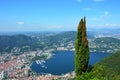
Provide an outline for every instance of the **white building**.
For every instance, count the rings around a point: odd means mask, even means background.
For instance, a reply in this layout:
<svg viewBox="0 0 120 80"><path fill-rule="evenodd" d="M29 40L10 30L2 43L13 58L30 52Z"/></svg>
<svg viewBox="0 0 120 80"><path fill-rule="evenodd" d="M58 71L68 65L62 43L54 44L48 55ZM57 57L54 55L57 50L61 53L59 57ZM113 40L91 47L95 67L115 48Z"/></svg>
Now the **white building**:
<svg viewBox="0 0 120 80"><path fill-rule="evenodd" d="M4 78L5 74L4 76L4 71L2 71L0 75L0 80Z"/></svg>

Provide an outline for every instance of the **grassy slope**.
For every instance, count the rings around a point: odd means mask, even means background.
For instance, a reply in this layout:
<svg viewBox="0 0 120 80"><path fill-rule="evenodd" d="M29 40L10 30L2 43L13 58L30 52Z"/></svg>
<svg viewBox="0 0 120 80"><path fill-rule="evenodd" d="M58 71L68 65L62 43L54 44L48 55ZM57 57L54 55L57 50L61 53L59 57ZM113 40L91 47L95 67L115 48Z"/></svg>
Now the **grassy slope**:
<svg viewBox="0 0 120 80"><path fill-rule="evenodd" d="M120 51L118 52L117 52L114 54L104 59L93 66L92 70L88 71L90 72L83 73L83 75L81 75L80 80L120 80Z"/></svg>

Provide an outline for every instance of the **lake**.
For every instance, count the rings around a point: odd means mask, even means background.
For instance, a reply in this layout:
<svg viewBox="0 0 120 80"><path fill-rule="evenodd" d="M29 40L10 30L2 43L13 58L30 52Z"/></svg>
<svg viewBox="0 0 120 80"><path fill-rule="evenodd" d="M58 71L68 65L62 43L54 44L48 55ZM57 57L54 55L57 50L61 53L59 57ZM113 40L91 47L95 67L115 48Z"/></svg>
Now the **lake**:
<svg viewBox="0 0 120 80"><path fill-rule="evenodd" d="M74 52L72 51L58 51L53 53L56 55L53 55L53 57L47 60L45 60L45 63L41 65L36 63L37 62L33 62L31 66L31 69L36 72L41 74L44 73L50 73L55 75L59 75L64 74L70 72L72 72L74 69ZM90 55L89 65L92 65L99 61L107 56L108 56L112 53L107 53L95 52L91 52Z"/></svg>

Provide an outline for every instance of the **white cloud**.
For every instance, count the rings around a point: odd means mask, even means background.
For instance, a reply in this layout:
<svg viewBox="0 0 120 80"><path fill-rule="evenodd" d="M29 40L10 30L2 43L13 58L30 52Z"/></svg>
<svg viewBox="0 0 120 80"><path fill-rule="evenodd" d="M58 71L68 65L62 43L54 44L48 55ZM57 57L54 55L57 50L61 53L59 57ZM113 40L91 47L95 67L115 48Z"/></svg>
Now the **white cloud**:
<svg viewBox="0 0 120 80"><path fill-rule="evenodd" d="M49 26L46 28L51 29L60 29L64 27L62 26Z"/></svg>
<svg viewBox="0 0 120 80"><path fill-rule="evenodd" d="M104 15L109 15L109 13L110 12L106 11L105 10Z"/></svg>
<svg viewBox="0 0 120 80"><path fill-rule="evenodd" d="M92 0L95 2L103 2L105 0Z"/></svg>
<svg viewBox="0 0 120 80"><path fill-rule="evenodd" d="M110 28L108 27L112 28L116 27L120 27L120 24L111 23L107 23L105 24L99 24L87 25L90 27L94 27L99 28L104 27L102 28L106 27Z"/></svg>
<svg viewBox="0 0 120 80"><path fill-rule="evenodd" d="M96 21L99 19L95 17L91 18L87 18L89 19L87 20Z"/></svg>
<svg viewBox="0 0 120 80"><path fill-rule="evenodd" d="M89 18L89 20L94 21L104 20L110 17L111 16L108 11L105 11L103 14L97 17Z"/></svg>
<svg viewBox="0 0 120 80"><path fill-rule="evenodd" d="M19 21L18 23L17 21L17 24L22 25L25 23L23 21Z"/></svg>
<svg viewBox="0 0 120 80"><path fill-rule="evenodd" d="M82 2L82 0L77 0L77 2Z"/></svg>
<svg viewBox="0 0 120 80"><path fill-rule="evenodd" d="M120 24L114 24L108 23L106 24L105 25L105 26L110 27L120 27Z"/></svg>
<svg viewBox="0 0 120 80"><path fill-rule="evenodd" d="M92 9L90 8L83 8L84 11L90 11Z"/></svg>
<svg viewBox="0 0 120 80"><path fill-rule="evenodd" d="M105 18L110 16L109 12L107 11L105 11L103 15L100 16L100 18Z"/></svg>

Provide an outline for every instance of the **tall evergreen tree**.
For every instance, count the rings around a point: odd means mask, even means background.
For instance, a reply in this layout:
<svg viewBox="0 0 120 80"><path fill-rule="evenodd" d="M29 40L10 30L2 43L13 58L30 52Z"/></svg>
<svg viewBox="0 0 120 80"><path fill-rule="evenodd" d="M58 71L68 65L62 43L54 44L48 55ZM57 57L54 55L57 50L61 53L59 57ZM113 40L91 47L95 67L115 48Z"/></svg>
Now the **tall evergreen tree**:
<svg viewBox="0 0 120 80"><path fill-rule="evenodd" d="M87 68L88 68L89 54L89 49L87 37L86 30L86 20L84 16L84 19L81 19L78 26L76 40L75 55L75 66L76 80L78 80L80 75L85 72L86 72Z"/></svg>

